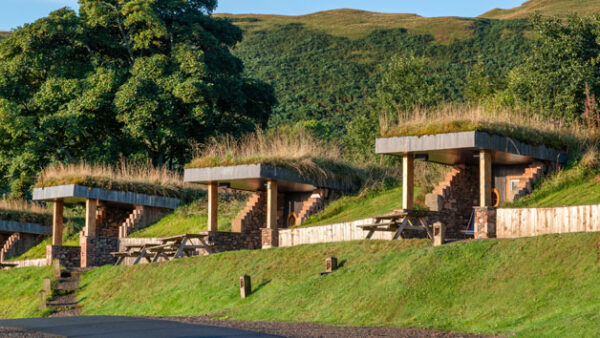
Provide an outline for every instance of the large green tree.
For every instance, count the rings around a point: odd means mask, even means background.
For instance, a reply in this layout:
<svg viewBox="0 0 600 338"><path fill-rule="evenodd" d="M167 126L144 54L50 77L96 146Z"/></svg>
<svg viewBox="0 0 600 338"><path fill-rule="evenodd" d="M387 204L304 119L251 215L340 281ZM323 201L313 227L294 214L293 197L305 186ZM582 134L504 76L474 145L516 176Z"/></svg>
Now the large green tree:
<svg viewBox="0 0 600 338"><path fill-rule="evenodd" d="M227 20L212 17L211 13L216 7L216 0L80 0L79 14L66 8L53 12L47 17L19 28L0 44L0 173L14 184L14 191L27 186L27 178L42 166L54 161L113 161L122 156L147 157L157 164L180 166L189 158L191 144L202 142L209 136L222 133L241 134L266 123L275 100L272 88L265 83L244 77L242 62L228 50L242 39L242 32Z"/></svg>

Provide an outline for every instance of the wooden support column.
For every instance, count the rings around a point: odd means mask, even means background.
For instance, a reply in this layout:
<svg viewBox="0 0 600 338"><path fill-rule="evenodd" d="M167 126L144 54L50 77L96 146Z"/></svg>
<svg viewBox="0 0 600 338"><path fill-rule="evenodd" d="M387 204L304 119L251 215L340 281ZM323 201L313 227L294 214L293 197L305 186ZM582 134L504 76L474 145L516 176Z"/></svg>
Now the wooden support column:
<svg viewBox="0 0 600 338"><path fill-rule="evenodd" d="M414 206L414 154L404 154L402 162L403 178L402 205L402 209L411 210Z"/></svg>
<svg viewBox="0 0 600 338"><path fill-rule="evenodd" d="M479 160L480 190L480 207L487 207L491 206L492 202L492 155L491 151L482 149L480 152Z"/></svg>
<svg viewBox="0 0 600 338"><path fill-rule="evenodd" d="M278 196L278 186L277 181L273 180L269 180L267 183L267 228L275 230L278 228L277 220L278 208L277 204Z"/></svg>
<svg viewBox="0 0 600 338"><path fill-rule="evenodd" d="M218 182L209 182L208 187L208 231L213 232L218 231Z"/></svg>
<svg viewBox="0 0 600 338"><path fill-rule="evenodd" d="M98 202L94 199L86 199L86 216L85 220L86 228L86 237L96 237L96 229L97 225L96 222L97 210L97 206Z"/></svg>
<svg viewBox="0 0 600 338"><path fill-rule="evenodd" d="M54 199L53 218L53 224L52 245L57 246L62 246L63 223L64 199Z"/></svg>

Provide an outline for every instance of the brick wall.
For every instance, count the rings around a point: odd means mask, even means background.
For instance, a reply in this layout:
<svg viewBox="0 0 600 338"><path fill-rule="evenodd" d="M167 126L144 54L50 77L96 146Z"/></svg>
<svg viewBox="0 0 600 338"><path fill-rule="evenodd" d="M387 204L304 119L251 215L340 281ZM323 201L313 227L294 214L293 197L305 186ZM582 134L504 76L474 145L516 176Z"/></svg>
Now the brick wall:
<svg viewBox="0 0 600 338"><path fill-rule="evenodd" d="M467 229L468 223L473 212L473 207L478 205L479 185L478 169L476 166L464 165L458 165L453 167L451 172L447 174L445 180L441 182L434 189L432 193L426 196L426 204L431 211L440 211L445 213L445 220L441 220L446 224L446 236L449 238L464 238L463 231Z"/></svg>

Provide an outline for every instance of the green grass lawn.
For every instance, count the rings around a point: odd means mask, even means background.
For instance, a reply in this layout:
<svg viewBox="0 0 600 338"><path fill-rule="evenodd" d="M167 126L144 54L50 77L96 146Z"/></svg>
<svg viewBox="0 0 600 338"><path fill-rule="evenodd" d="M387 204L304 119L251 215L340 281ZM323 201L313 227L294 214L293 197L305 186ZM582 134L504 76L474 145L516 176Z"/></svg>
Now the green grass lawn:
<svg viewBox="0 0 600 338"><path fill-rule="evenodd" d="M47 277L51 277L51 267L43 268L28 268L5 270L0 270L0 318L17 318L43 316L45 313L38 311L38 292L42 286L42 280Z"/></svg>
<svg viewBox="0 0 600 338"><path fill-rule="evenodd" d="M84 275L80 296L84 315L191 315L210 314L219 318L246 320L302 321L339 325L417 327L491 334L517 334L524 337L595 336L600 329L600 271L598 262L600 235L596 233L579 233L510 240L489 240L458 243L432 249L422 240L390 241L362 241L301 246L277 249L233 252L179 260L169 263L123 267L105 266ZM252 276L254 294L245 300L239 297L238 277L244 274ZM329 276L319 276L324 269L324 258L331 255L337 256L344 265L340 270Z"/></svg>
<svg viewBox="0 0 600 338"><path fill-rule="evenodd" d="M517 201L506 206L507 207L552 207L581 205L600 204L600 170L596 169L589 169L582 166L574 166L574 167L560 171L542 180L531 194Z"/></svg>

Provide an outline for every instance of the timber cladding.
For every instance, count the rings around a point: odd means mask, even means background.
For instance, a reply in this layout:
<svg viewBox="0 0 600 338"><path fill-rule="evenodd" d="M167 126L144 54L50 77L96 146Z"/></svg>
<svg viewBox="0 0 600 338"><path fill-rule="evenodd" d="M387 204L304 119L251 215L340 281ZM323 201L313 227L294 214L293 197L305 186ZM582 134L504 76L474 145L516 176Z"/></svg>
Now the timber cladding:
<svg viewBox="0 0 600 338"><path fill-rule="evenodd" d="M505 208L497 209L496 229L498 238L511 238L528 237L548 234L578 232L593 232L600 231L600 205L585 205L578 206L547 208Z"/></svg>

